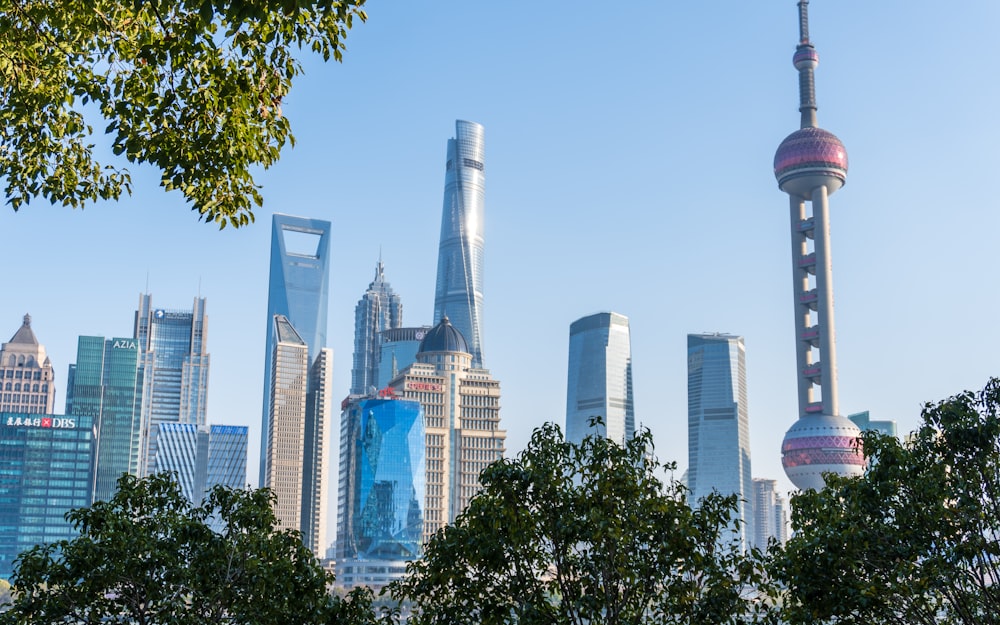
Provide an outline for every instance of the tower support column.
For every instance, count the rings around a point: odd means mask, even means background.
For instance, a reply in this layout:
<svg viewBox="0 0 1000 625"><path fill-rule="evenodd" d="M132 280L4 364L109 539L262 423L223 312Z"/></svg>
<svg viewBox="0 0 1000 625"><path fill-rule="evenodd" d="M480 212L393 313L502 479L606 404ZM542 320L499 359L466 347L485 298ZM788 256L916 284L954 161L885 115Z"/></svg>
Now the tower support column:
<svg viewBox="0 0 1000 625"><path fill-rule="evenodd" d="M813 217L817 226L814 233L816 264L817 315L820 328L820 354L823 367L821 377L823 414L839 416L836 365L834 310L833 299L832 266L830 249L828 193L824 184L813 189L812 196Z"/></svg>

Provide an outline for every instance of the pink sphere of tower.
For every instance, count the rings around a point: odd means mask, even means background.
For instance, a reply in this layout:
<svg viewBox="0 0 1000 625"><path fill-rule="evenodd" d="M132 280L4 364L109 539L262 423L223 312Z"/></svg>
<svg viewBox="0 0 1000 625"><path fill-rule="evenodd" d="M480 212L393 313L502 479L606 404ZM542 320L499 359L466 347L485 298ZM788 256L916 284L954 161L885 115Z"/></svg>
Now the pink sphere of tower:
<svg viewBox="0 0 1000 625"><path fill-rule="evenodd" d="M776 151L773 164L775 176L782 191L810 200L812 190L824 185L830 195L845 184L848 167L848 159L845 145L831 132L815 127L806 127L795 131L783 140Z"/></svg>
<svg viewBox="0 0 1000 625"><path fill-rule="evenodd" d="M860 448L860 429L851 421L841 416L821 415L810 415L797 420L788 431L782 443L782 464L787 475L796 487L803 490L811 489L820 490L824 485L823 473L835 473L842 476L857 476L864 472L865 460Z"/></svg>

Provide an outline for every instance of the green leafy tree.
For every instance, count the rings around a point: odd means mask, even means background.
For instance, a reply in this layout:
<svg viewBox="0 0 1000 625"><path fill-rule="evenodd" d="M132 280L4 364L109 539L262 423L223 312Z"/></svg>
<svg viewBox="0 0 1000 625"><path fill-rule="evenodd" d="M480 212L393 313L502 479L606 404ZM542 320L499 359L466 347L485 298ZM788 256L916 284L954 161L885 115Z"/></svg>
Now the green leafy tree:
<svg viewBox="0 0 1000 625"><path fill-rule="evenodd" d="M149 164L161 170L161 187L179 190L205 221L238 227L253 221L252 208L263 203L250 169L273 165L285 143L295 142L280 104L302 68L294 53L301 47L340 61L346 33L355 18L366 19L361 0L0 0L0 173L8 203L15 211L35 197L76 208L96 199L116 199L131 189L128 171L100 164L95 156L88 111L103 118L114 152L132 163Z"/></svg>
<svg viewBox="0 0 1000 625"><path fill-rule="evenodd" d="M497 461L480 475L483 489L451 526L446 526L429 541L422 559L409 565L408 576L389 589L395 598L412 601L414 613L409 622L422 625L572 624L576 625L745 623L762 619L768 611L754 589L762 587L761 566L756 553L743 556L733 538L735 498L713 494L692 509L682 485L671 479L666 485L657 477L664 468L653 458L650 432L644 430L622 446L602 436L588 437L579 445L565 441L558 427L548 423L535 431L529 444L517 458Z"/></svg>
<svg viewBox="0 0 1000 625"><path fill-rule="evenodd" d="M981 392L967 392L924 407L921 427L905 442L868 432L862 439L869 466L863 476L852 478L828 476L826 489L797 494L792 501L795 533L783 550L774 550L773 573L788 587L783 609L790 624L829 622L847 625L914 624L972 624L1000 623L1000 415L1000 380L993 379Z"/></svg>
<svg viewBox="0 0 1000 625"><path fill-rule="evenodd" d="M68 517L81 533L75 538L24 551L15 562L13 604L0 618L4 624L35 625L74 623L128 623L140 625L237 624L273 625L339 623L346 625L367 625L376 622L371 592L359 591L343 599L329 595L326 588L332 580L302 542L298 532L278 529L269 491L215 488L200 507L190 505L168 473L141 479L126 475L119 480L119 492L109 501L69 512ZM221 524L221 533L211 530L212 519Z"/></svg>

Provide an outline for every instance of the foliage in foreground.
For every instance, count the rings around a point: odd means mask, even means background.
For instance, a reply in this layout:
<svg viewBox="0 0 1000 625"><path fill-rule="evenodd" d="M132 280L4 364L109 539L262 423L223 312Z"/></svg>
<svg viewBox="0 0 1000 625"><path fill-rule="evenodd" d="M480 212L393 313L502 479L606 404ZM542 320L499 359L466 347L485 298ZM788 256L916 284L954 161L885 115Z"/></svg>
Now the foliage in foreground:
<svg viewBox="0 0 1000 625"><path fill-rule="evenodd" d="M2 624L41 625L72 623L136 623L146 625L258 624L262 625L317 624L369 625L375 622L371 592L357 591L343 599L329 595L326 588L332 580L302 542L298 532L278 529L269 490L214 489L201 507L191 506L168 473L141 479L124 475L112 500L69 512L69 517L81 534L76 538L34 548L21 554L15 564L13 606L0 615ZM222 533L215 533L209 524L213 517L222 523Z"/></svg>
<svg viewBox="0 0 1000 625"><path fill-rule="evenodd" d="M99 112L112 139L112 150L132 163L152 165L161 171L161 187L179 190L205 221L238 227L253 220L252 208L263 203L250 169L275 163L285 143L294 141L288 121L280 107L301 67L293 53L303 47L340 61L346 33L355 18L366 19L361 0L0 0L0 174L8 204L15 210L37 197L75 208L98 199L117 199L131 190L128 171L103 166L95 156L89 119Z"/></svg>
<svg viewBox="0 0 1000 625"><path fill-rule="evenodd" d="M1000 380L992 379L980 393L967 392L924 407L921 428L906 442L866 432L862 443L869 463L865 476L851 479L830 477L824 490L802 492L793 499L793 522L796 532L783 551L775 550L772 571L787 587L784 618L793 625L828 621L844 625L947 624L973 625L1000 623L1000 423Z"/></svg>
<svg viewBox="0 0 1000 625"><path fill-rule="evenodd" d="M547 424L535 431L529 445L517 458L497 461L481 474L483 489L456 522L437 533L427 545L423 559L411 564L408 577L391 588L394 598L413 601L415 612L410 622L419 625L579 624L742 623L764 619L767 609L749 589L763 587L759 553L741 554L732 532L736 498L711 495L692 510L683 487L673 479L665 486L657 476L663 468L652 456L652 439L646 430L622 446L602 436L591 436L578 445L565 441L557 425Z"/></svg>

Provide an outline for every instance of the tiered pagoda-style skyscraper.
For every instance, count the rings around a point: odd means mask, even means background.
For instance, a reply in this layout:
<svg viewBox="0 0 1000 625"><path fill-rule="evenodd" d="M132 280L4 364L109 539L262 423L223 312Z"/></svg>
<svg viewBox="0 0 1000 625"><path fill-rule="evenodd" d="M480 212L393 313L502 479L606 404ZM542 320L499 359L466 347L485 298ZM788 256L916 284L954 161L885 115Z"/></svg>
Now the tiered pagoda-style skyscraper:
<svg viewBox="0 0 1000 625"><path fill-rule="evenodd" d="M845 184L848 166L846 148L834 134L817 127L814 71L818 65L818 55L809 38L808 19L808 0L798 1L800 40L792 60L799 74L801 127L783 140L774 156L774 172L780 188L790 197L793 286L799 417L786 434L782 446L782 462L789 479L800 489L820 489L824 486L823 473L858 476L864 469L864 459L857 446L859 430L852 422L839 414L837 383L828 196Z"/></svg>

